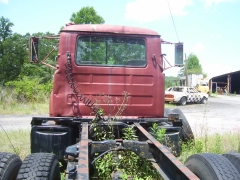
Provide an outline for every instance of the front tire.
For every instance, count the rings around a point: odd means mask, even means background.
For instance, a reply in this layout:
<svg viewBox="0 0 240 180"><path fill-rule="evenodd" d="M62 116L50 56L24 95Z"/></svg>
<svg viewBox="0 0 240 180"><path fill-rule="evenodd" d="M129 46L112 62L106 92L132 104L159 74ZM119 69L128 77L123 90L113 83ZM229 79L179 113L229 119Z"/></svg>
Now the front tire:
<svg viewBox="0 0 240 180"><path fill-rule="evenodd" d="M182 97L180 101L180 105L185 106L187 102L187 98L186 97Z"/></svg>
<svg viewBox="0 0 240 180"><path fill-rule="evenodd" d="M216 154L204 153L202 154L195 154L191 156L186 160L185 165L197 176L201 179L208 180L223 180L236 179L240 179L240 175L237 170L228 159L221 155Z"/></svg>
<svg viewBox="0 0 240 180"><path fill-rule="evenodd" d="M17 176L19 170L22 163L22 162L19 156L15 154L4 152L0 152L0 179L3 180L15 180Z"/></svg>
<svg viewBox="0 0 240 180"><path fill-rule="evenodd" d="M56 180L60 180L60 172L59 163L57 159L56 155L49 153L35 153L27 156L23 162L23 163L19 171L17 178L17 180L28 179L39 179Z"/></svg>

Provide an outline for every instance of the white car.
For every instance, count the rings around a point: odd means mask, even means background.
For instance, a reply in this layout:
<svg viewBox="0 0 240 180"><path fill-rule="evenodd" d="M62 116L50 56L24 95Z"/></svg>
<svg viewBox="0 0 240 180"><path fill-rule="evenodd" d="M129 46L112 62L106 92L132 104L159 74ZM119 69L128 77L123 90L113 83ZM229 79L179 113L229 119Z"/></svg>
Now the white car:
<svg viewBox="0 0 240 180"><path fill-rule="evenodd" d="M179 86L169 87L165 92L165 102L180 103L178 104L185 105L189 102L194 103L201 103L206 104L208 99L208 94L199 92L194 88L193 87Z"/></svg>

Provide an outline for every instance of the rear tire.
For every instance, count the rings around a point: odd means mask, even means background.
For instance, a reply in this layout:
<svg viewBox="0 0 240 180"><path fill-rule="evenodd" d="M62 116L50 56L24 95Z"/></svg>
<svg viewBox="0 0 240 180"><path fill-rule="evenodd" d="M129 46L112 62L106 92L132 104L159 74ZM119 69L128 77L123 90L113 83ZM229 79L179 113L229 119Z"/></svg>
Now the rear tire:
<svg viewBox="0 0 240 180"><path fill-rule="evenodd" d="M180 101L180 105L185 106L187 102L187 98L186 97L182 97Z"/></svg>
<svg viewBox="0 0 240 180"><path fill-rule="evenodd" d="M15 180L17 176L19 170L22 163L22 162L19 156L15 154L4 152L0 152L0 179L3 180Z"/></svg>
<svg viewBox="0 0 240 180"><path fill-rule="evenodd" d="M57 159L56 155L49 153L35 153L27 156L23 162L23 163L19 171L17 178L17 180L28 179L39 179L56 180L60 180L60 172L59 163Z"/></svg>
<svg viewBox="0 0 240 180"><path fill-rule="evenodd" d="M215 154L205 153L203 154L196 154L191 156L186 160L185 165L197 176L201 179L208 180L223 180L236 179L240 179L240 175L237 170L233 165L228 159L221 155Z"/></svg>
<svg viewBox="0 0 240 180"><path fill-rule="evenodd" d="M240 153L227 153L222 155L229 160L235 167L238 171L240 175Z"/></svg>
<svg viewBox="0 0 240 180"><path fill-rule="evenodd" d="M183 141L186 141L194 139L194 136L191 128L186 118L180 109L175 109L171 112L178 113L180 117L181 119L182 117L182 121L183 137Z"/></svg>
<svg viewBox="0 0 240 180"><path fill-rule="evenodd" d="M168 117L168 114L172 113L172 110L168 108L164 108L164 117Z"/></svg>

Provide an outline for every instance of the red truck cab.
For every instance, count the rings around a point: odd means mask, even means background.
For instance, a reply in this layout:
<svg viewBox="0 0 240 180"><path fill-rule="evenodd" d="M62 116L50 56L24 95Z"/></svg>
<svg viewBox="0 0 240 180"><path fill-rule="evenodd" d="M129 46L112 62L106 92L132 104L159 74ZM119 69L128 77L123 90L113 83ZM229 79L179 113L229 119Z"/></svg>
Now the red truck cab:
<svg viewBox="0 0 240 180"><path fill-rule="evenodd" d="M92 111L99 107L104 109L105 115L109 115L114 116L117 110L113 108L122 103L123 97L123 93L128 93L128 101L126 109L122 112L121 116L128 117L163 117L164 113L164 76L162 66L163 62L161 56L161 40L160 36L157 32L142 28L121 26L105 25L71 25L62 29L60 36L57 70L55 71L53 89L50 100L50 116L55 117L86 117L93 116ZM111 97L111 102L105 102L96 98L103 94Z"/></svg>

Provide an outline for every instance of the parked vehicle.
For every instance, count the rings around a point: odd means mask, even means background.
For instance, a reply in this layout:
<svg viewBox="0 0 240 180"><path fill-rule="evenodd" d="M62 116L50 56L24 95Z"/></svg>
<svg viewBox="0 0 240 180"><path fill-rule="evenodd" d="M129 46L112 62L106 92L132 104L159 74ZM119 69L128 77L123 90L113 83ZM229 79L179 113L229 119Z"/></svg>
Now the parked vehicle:
<svg viewBox="0 0 240 180"><path fill-rule="evenodd" d="M189 75L188 76L188 85L189 87L193 87L197 89L200 92L209 94L209 80L208 78L204 78L203 75L204 74L191 74Z"/></svg>
<svg viewBox="0 0 240 180"><path fill-rule="evenodd" d="M98 160L113 152L116 163L120 162L122 155L117 153L124 151L130 151L152 163L151 169L155 169L163 179L182 180L189 179L193 180L202 179L228 179L230 176L240 180L240 176L233 164L223 156L212 154L201 154L188 157L186 166L179 161L174 155L178 156L181 151L181 142L192 140L194 136L186 118L180 109L164 109L164 92L163 55L160 45L164 43L157 32L147 29L123 26L86 24L84 25L70 25L62 29L58 37L59 41L56 67L48 65L56 70L53 79L53 90L50 97L50 112L48 117L33 117L31 124L31 154L26 157L20 167L19 157L1 153L0 170L0 175L9 178L12 173L18 180L27 179L44 179L53 180L60 179L59 160L62 164L66 174L65 179L76 179L80 180L99 179L95 165ZM154 124L157 124L157 128L165 128L165 135L175 147L167 147L159 142L149 133ZM30 41L30 57L32 62L39 62L38 55L38 44L41 38L33 37ZM121 179L121 168L116 169L113 163L110 169L110 176L104 179ZM125 128L130 128L133 139L125 138ZM175 57L183 57L182 44L176 43L180 48Z"/></svg>
<svg viewBox="0 0 240 180"><path fill-rule="evenodd" d="M199 103L206 104L208 99L208 94L199 92L199 91L192 87L180 86L169 87L165 92L165 102L177 103L184 106L187 103Z"/></svg>

